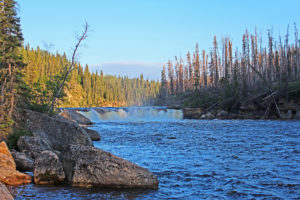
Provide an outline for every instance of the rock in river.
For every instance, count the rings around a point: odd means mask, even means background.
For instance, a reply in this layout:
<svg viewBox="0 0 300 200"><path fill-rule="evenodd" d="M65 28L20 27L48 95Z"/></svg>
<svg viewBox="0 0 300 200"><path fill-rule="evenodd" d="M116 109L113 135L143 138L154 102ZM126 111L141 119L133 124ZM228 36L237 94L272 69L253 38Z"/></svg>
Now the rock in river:
<svg viewBox="0 0 300 200"><path fill-rule="evenodd" d="M43 151L39 157L35 160L34 167L34 183L37 184L43 185L48 184L59 184L63 182L65 178L65 174L63 170L62 165L57 155L54 153L50 151Z"/></svg>
<svg viewBox="0 0 300 200"><path fill-rule="evenodd" d="M0 182L0 194L1 200L12 200L14 199L10 192L8 190L5 185Z"/></svg>
<svg viewBox="0 0 300 200"><path fill-rule="evenodd" d="M92 141L100 141L100 136L98 132L97 131L82 127L87 133L90 137Z"/></svg>
<svg viewBox="0 0 300 200"><path fill-rule="evenodd" d="M8 185L19 185L29 183L31 182L31 177L28 175L21 173L20 172L16 170L16 165L12 156L5 142L1 142L0 145L0 182L1 182Z"/></svg>
<svg viewBox="0 0 300 200"><path fill-rule="evenodd" d="M92 123L89 119L84 116L76 111L76 110L63 109L63 110L60 115L63 117L82 125L91 125Z"/></svg>
<svg viewBox="0 0 300 200"><path fill-rule="evenodd" d="M11 153L13 157L16 164L17 169L21 171L33 171L34 161L28 156L27 155L27 154L15 151L11 151Z"/></svg>
<svg viewBox="0 0 300 200"><path fill-rule="evenodd" d="M61 153L61 158L63 165L64 170L66 174L66 178L70 185L78 187L97 187L120 188L141 188L158 189L158 181L155 175L146 169L139 166L105 151L89 146L75 145L71 145Z"/></svg>

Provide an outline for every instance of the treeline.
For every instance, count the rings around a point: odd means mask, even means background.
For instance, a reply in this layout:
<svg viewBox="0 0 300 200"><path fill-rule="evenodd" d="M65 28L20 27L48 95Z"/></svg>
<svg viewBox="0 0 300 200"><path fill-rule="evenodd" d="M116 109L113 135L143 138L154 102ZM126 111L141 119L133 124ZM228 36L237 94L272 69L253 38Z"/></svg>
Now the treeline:
<svg viewBox="0 0 300 200"><path fill-rule="evenodd" d="M233 97L232 105L239 100L248 96L262 89L266 89L271 91L275 88L279 89L283 94L288 92L288 85L300 79L300 53L299 46L298 31L295 24L294 29L294 41L290 44L289 37L289 27L283 39L280 35L279 40L275 40L270 29L268 30L267 47L263 47L262 38L257 33L249 34L247 30L242 38L242 48L240 52L237 47L234 51L232 40L228 37L223 38L220 46L215 35L213 42L213 47L209 53L204 50L200 52L197 43L195 51L191 54L189 51L186 56L186 63L182 58L178 59L175 56L175 62L169 61L167 64L167 68L164 66L162 71L160 96L162 100L169 97L193 92L198 97L199 101L193 106L202 107L208 107L217 102L229 98Z"/></svg>
<svg viewBox="0 0 300 200"><path fill-rule="evenodd" d="M159 81L145 80L142 75L138 78L119 77L107 75L104 75L102 71L94 73L91 73L87 64L84 68L80 63L75 63L74 69L71 73L66 83L66 85L57 106L62 107L80 107L115 106L141 105L155 98L159 91L160 85ZM56 54L52 54L47 51L41 50L39 47L35 50L28 45L22 49L22 55L25 66L22 72L24 76L25 83L31 88L35 103L34 104L36 109L43 109L47 107L55 90L62 76L65 72L65 68L70 65L70 62L65 54L61 55L57 53Z"/></svg>
<svg viewBox="0 0 300 200"><path fill-rule="evenodd" d="M73 53L72 59L68 60L66 55L54 54L41 50L39 47L35 50L28 45L23 47L23 37L20 25L20 19L17 15L16 0L5 0L0 2L0 90L0 140L5 138L13 132L17 132L22 129L22 109L28 109L53 114L54 107L79 107L102 106L116 106L139 105L153 100L159 92L160 82L156 81L145 80L142 74L139 78L131 79L127 77L105 76L102 72L98 73L91 73L88 66L84 67L75 62L76 51L79 46L81 41L85 39L88 28L88 24L86 24L84 33L78 42Z"/></svg>

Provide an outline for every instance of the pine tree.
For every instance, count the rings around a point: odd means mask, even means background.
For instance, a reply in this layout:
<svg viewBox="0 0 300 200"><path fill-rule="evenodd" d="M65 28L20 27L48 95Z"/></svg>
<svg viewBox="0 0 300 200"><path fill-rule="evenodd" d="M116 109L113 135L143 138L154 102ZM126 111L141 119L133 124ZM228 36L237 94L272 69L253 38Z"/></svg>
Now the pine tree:
<svg viewBox="0 0 300 200"><path fill-rule="evenodd" d="M168 92L167 84L166 73L165 66L163 66L163 69L161 73L161 86L160 93L160 97L163 98L167 97L167 90Z"/></svg>
<svg viewBox="0 0 300 200"><path fill-rule="evenodd" d="M9 134L12 130L13 121L17 115L16 107L19 102L20 104L20 98L18 88L20 81L20 71L23 67L22 58L20 54L20 47L22 46L23 38L20 26L20 20L17 16L17 12L16 3L14 0L2 0L0 3L0 65L0 82L1 86L0 103L0 137Z"/></svg>
<svg viewBox="0 0 300 200"><path fill-rule="evenodd" d="M194 86L195 90L199 90L200 88L200 62L199 51L198 44L197 42L193 58L194 74Z"/></svg>

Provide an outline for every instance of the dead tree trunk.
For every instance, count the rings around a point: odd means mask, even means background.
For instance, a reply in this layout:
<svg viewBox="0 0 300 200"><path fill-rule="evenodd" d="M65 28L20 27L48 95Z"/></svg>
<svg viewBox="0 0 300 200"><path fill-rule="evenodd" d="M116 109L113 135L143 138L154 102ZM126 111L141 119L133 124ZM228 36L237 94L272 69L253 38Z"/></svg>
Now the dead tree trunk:
<svg viewBox="0 0 300 200"><path fill-rule="evenodd" d="M85 40L87 37L88 29L88 25L87 22L84 26L84 29L81 35L81 36L78 37L78 41L73 51L71 62L70 66L67 68L64 76L63 79L59 85L57 92L53 95L53 98L50 106L48 112L49 112L53 111L56 101L60 94L69 75L72 71L74 68L76 54L79 47L83 40Z"/></svg>

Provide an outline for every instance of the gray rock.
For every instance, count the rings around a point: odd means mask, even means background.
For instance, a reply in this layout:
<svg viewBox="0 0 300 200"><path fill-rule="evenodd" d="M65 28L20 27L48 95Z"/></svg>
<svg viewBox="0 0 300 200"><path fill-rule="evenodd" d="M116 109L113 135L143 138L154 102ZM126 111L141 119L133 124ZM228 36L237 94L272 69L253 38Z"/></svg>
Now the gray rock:
<svg viewBox="0 0 300 200"><path fill-rule="evenodd" d="M71 145L61 153L61 158L68 183L73 186L80 187L98 187L121 188L143 188L158 189L158 181L155 175L146 169L136 165L128 161L113 155L113 154L104 151L90 146L75 145Z"/></svg>
<svg viewBox="0 0 300 200"><path fill-rule="evenodd" d="M0 199L3 200L11 200L15 199L13 197L5 185L0 182Z"/></svg>
<svg viewBox="0 0 300 200"><path fill-rule="evenodd" d="M86 128L84 128L84 129L90 137L92 141L100 141L100 136L98 132L97 131Z"/></svg>
<svg viewBox="0 0 300 200"><path fill-rule="evenodd" d="M42 151L47 150L52 151L52 149L48 143L43 139L39 137L29 136L21 136L17 142L18 149L22 152L27 154L28 155L33 158L37 158L41 153Z"/></svg>
<svg viewBox="0 0 300 200"><path fill-rule="evenodd" d="M34 162L27 154L15 151L11 151L11 153L13 157L16 164L16 166L17 170L22 171L33 171L34 166Z"/></svg>
<svg viewBox="0 0 300 200"><path fill-rule="evenodd" d="M229 115L227 111L222 110L217 113L217 118L220 119L226 119L228 116Z"/></svg>
<svg viewBox="0 0 300 200"><path fill-rule="evenodd" d="M61 116L70 120L79 123L77 124L87 125L91 125L92 123L89 119L84 116L76 111L76 110L63 109L63 110L60 114Z"/></svg>
<svg viewBox="0 0 300 200"><path fill-rule="evenodd" d="M206 114L202 114L201 117L201 119L206 119Z"/></svg>
<svg viewBox="0 0 300 200"><path fill-rule="evenodd" d="M214 115L210 112L205 115L206 119L214 119L215 117L215 115Z"/></svg>
<svg viewBox="0 0 300 200"><path fill-rule="evenodd" d="M65 179L65 174L61 163L59 160L58 156L54 153L50 151L43 151L39 157L35 160L34 167L34 183L37 184L43 185L48 184L58 184L62 183Z"/></svg>
<svg viewBox="0 0 300 200"><path fill-rule="evenodd" d="M282 113L281 116L282 119L292 119L292 112L293 111L289 110L285 113Z"/></svg>
<svg viewBox="0 0 300 200"><path fill-rule="evenodd" d="M295 112L294 119L300 120L300 110L296 110Z"/></svg>
<svg viewBox="0 0 300 200"><path fill-rule="evenodd" d="M87 133L80 127L75 123L70 123L65 120L60 120L59 118L51 117L45 114L40 113L27 110L24 111L24 116L26 120L26 125L29 131L35 133L34 138L41 138L45 139L52 149L60 151L66 148L70 144L77 144L91 146L93 145L91 140Z"/></svg>

